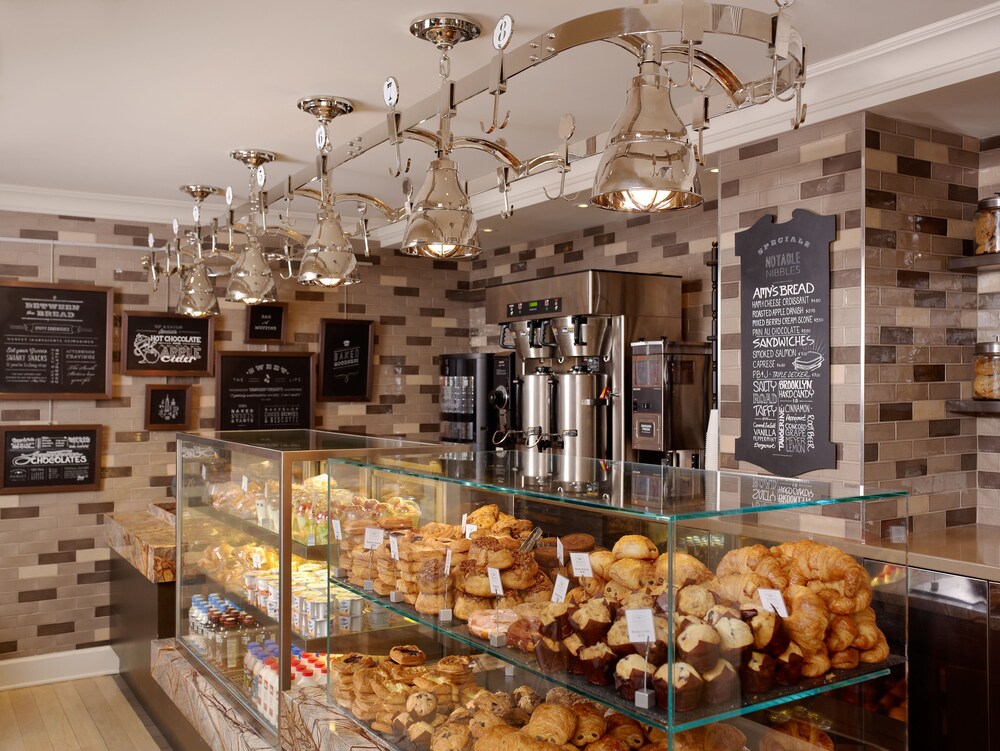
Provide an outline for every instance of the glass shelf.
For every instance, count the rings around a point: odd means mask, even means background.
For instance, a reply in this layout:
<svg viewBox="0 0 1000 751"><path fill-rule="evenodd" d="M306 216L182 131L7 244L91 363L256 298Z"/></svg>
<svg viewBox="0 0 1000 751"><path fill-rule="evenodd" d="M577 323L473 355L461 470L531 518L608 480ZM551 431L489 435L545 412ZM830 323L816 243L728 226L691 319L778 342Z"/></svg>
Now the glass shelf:
<svg viewBox="0 0 1000 751"><path fill-rule="evenodd" d="M469 452L451 450L443 453L407 452L363 458L335 457L329 459L329 473L334 477L339 464L482 490L632 515L648 520L664 522L716 518L739 514L790 510L906 496L905 490L867 489L860 485L843 482L787 479L733 472L705 471L655 465L576 458L565 462L560 454L549 455L549 474L543 478L526 476L522 468L539 462L519 451Z"/></svg>
<svg viewBox="0 0 1000 751"><path fill-rule="evenodd" d="M256 542L278 549L280 541L278 533L266 527L261 526L251 519L238 517L209 505L192 504L188 505L188 511L216 521L246 534ZM328 556L328 547L326 541L310 545L304 544L292 537L292 555L311 561L326 561Z"/></svg>
<svg viewBox="0 0 1000 751"><path fill-rule="evenodd" d="M642 722L667 731L682 731L740 716L807 698L887 675L892 667L905 662L902 657L893 656L881 663L861 666L851 670L835 670L820 678L806 679L794 686L780 687L762 694L745 695L739 703L734 701L700 707L694 710L677 714L672 724L668 712L659 708L643 709L626 702L612 686L595 686L579 676L566 673L550 674L541 669L534 655L510 648L492 646L489 642L472 635L466 624L458 621L445 625L436 617L419 613L413 606L402 602L396 603L351 584L341 578L331 577L330 581L368 600L470 647L495 657L521 670L544 679L554 685L562 686Z"/></svg>

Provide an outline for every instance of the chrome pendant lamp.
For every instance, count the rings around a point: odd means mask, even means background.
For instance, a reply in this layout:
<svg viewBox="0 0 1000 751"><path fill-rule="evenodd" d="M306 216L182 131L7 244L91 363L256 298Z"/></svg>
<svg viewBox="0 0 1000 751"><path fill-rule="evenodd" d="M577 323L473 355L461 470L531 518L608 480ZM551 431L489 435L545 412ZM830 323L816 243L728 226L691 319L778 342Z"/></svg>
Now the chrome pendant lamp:
<svg viewBox="0 0 1000 751"><path fill-rule="evenodd" d="M233 158L244 163L250 171L250 181L249 185L250 205L247 227L247 238L246 245L232 267L225 297L227 301L252 305L277 301L276 283L259 239L257 215L261 205L261 195L265 182L264 165L275 159L275 153L254 149L245 149L231 152Z"/></svg>
<svg viewBox="0 0 1000 751"><path fill-rule="evenodd" d="M670 96L670 77L660 73L659 62L643 58L639 74L631 79L625 106L614 125L609 141L597 170L591 203L602 208L618 211L647 213L697 207L703 203L698 175L695 151L688 139L687 129L674 109Z"/></svg>
<svg viewBox="0 0 1000 751"><path fill-rule="evenodd" d="M180 314L195 318L203 318L218 315L220 311L218 300L215 293L214 285L209 277L208 270L204 263L200 262L186 268L181 277L181 291L176 310Z"/></svg>

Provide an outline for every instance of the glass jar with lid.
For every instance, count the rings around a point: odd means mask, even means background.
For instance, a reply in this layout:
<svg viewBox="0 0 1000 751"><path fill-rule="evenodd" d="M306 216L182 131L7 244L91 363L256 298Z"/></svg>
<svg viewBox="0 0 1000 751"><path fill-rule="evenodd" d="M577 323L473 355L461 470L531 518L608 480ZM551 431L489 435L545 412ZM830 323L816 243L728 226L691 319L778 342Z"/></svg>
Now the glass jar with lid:
<svg viewBox="0 0 1000 751"><path fill-rule="evenodd" d="M974 225L975 239L975 255L1000 252L1000 193L995 193L994 195L979 201Z"/></svg>
<svg viewBox="0 0 1000 751"><path fill-rule="evenodd" d="M994 341L976 343L975 354L975 368L973 386L974 399L1000 400L1000 336L997 336Z"/></svg>

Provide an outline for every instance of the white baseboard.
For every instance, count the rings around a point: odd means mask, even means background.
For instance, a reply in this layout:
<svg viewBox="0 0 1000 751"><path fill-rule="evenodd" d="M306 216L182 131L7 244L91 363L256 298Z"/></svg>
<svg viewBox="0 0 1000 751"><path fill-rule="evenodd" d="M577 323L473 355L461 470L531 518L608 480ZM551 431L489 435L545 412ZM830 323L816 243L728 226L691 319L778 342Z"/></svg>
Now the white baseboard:
<svg viewBox="0 0 1000 751"><path fill-rule="evenodd" d="M5 660L0 660L0 690L5 690L119 673L119 662L118 657L109 645L97 647Z"/></svg>

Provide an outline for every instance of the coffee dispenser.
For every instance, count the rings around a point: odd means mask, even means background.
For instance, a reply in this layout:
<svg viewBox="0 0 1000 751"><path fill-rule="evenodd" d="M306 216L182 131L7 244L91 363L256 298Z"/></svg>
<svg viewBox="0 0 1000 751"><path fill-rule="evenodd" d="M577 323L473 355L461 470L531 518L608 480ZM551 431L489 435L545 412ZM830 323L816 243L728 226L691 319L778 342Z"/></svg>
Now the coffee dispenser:
<svg viewBox="0 0 1000 751"><path fill-rule="evenodd" d="M629 421L630 393L629 343L640 338L681 338L681 282L680 277L591 270L486 288L486 321L498 326L500 347L515 352L514 378L503 396L514 419L494 437L494 445L518 448L523 456L522 474L539 482L553 481L581 487L594 482L595 459L631 460L633 456L631 425Z"/></svg>

